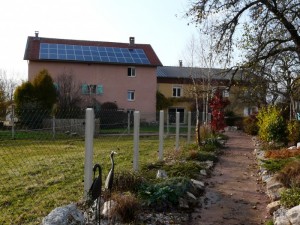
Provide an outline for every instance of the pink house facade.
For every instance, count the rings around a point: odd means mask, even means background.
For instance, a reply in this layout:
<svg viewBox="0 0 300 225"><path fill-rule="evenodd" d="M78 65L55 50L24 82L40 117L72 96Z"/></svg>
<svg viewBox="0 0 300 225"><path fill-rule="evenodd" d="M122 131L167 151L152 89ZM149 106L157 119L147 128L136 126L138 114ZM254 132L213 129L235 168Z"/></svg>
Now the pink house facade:
<svg viewBox="0 0 300 225"><path fill-rule="evenodd" d="M62 74L71 74L75 82L81 85L82 97L86 102L86 106L92 98L101 103L110 102L116 103L118 107L126 111L131 111L136 110L142 113L152 113L156 111L157 66L163 66L150 44L135 44L134 38L130 38L130 43L122 43L72 40L64 39L42 38L36 33L35 37L28 37L24 58L28 63L28 80L32 81L39 72L44 69L48 70L54 81Z"/></svg>

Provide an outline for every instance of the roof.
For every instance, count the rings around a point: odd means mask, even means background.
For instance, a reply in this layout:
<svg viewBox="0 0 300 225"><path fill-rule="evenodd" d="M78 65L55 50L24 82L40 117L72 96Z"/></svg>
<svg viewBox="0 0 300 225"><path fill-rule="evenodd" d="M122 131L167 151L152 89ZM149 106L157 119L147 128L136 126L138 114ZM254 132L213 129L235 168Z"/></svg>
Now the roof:
<svg viewBox="0 0 300 225"><path fill-rule="evenodd" d="M126 64L130 65L153 66L163 66L150 44L121 43L115 42L107 42L95 41L79 40L63 39L49 38L34 36L28 36L24 57L24 60L37 61L46 61L75 62L84 63L107 64ZM100 52L102 48L108 55L108 51L124 51L128 52L127 59L123 54L121 58L116 58L116 54L112 59L109 56L104 59L97 55L97 59L94 58L92 54L97 53L98 49ZM76 54L76 48L80 47L80 48L83 53L79 54L84 54L86 48L90 49L89 50L87 57L75 58ZM65 52L69 48L73 49L75 55L67 55L68 53L64 52L63 55L59 55L62 47ZM48 46L56 46L57 50L56 54L51 54L52 58L50 55L52 49L48 49ZM136 56L139 57L140 54L142 58L133 58ZM46 55L43 51L48 51ZM115 54L114 52L111 54ZM84 56L86 55L79 55Z"/></svg>
<svg viewBox="0 0 300 225"><path fill-rule="evenodd" d="M225 69L209 68L189 67L173 66L159 66L157 69L157 78L185 78L189 79L192 77L196 79L208 79L210 76L210 79L217 80L228 80L232 79L233 73L233 71L227 72L229 71ZM237 73L234 77L235 80L241 80L243 75L243 71Z"/></svg>

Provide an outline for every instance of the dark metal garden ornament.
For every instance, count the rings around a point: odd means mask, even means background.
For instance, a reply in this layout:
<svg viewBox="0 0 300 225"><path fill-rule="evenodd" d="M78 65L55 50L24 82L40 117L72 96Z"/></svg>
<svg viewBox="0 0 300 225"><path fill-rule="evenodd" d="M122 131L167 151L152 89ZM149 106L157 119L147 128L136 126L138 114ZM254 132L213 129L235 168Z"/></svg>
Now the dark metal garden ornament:
<svg viewBox="0 0 300 225"><path fill-rule="evenodd" d="M100 225L100 205L101 201L102 183L102 169L100 165L99 164L95 164L93 168L94 176L93 182L91 187L90 190L90 198L92 201L93 203L97 198L96 208L96 212L98 212L98 221ZM96 172L98 169L98 177L96 177ZM97 216L96 217L97 219Z"/></svg>

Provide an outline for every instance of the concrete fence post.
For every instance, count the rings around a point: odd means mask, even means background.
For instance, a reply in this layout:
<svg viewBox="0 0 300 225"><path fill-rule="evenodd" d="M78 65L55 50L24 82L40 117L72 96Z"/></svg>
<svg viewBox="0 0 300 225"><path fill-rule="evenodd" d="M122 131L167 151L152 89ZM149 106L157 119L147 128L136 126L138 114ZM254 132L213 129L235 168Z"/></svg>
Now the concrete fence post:
<svg viewBox="0 0 300 225"><path fill-rule="evenodd" d="M160 110L159 125L159 160L162 161L163 159L163 151L164 135L164 111L162 110Z"/></svg>
<svg viewBox="0 0 300 225"><path fill-rule="evenodd" d="M85 152L84 173L84 199L87 200L88 198L88 193L90 188L92 184L93 166L93 147L94 127L94 117L95 119L94 110L91 108L87 108L86 110L85 131Z"/></svg>
<svg viewBox="0 0 300 225"><path fill-rule="evenodd" d="M180 116L180 112L176 112L176 145L175 149L178 150L179 150L179 130Z"/></svg>
<svg viewBox="0 0 300 225"><path fill-rule="evenodd" d="M134 114L134 147L133 164L133 169L136 173L139 169L139 142L140 124L140 113L139 111L135 111Z"/></svg>

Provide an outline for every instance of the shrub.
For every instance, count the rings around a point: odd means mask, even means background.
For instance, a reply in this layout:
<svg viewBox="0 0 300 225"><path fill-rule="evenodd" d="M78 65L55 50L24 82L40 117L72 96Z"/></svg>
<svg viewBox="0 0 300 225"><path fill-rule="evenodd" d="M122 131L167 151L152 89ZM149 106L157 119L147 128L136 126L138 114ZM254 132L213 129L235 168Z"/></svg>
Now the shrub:
<svg viewBox="0 0 300 225"><path fill-rule="evenodd" d="M265 225L274 225L274 224L273 220L269 220L265 222Z"/></svg>
<svg viewBox="0 0 300 225"><path fill-rule="evenodd" d="M218 158L214 153L201 151L192 150L188 153L187 160L195 160L203 162L208 160L210 161L217 162L218 160Z"/></svg>
<svg viewBox="0 0 300 225"><path fill-rule="evenodd" d="M146 183L142 185L139 192L139 196L142 200L144 205L155 208L156 210L160 211L172 208L177 206L179 202L179 198L183 196L191 187L191 183L187 178L179 177L176 177L165 180L162 182L156 184L152 184Z"/></svg>
<svg viewBox="0 0 300 225"><path fill-rule="evenodd" d="M285 187L299 187L300 189L300 160L298 160L289 163L285 165L283 169L277 174L276 179L282 183Z"/></svg>
<svg viewBox="0 0 300 225"><path fill-rule="evenodd" d="M291 150L289 149L282 149L278 150L269 150L265 152L265 156L266 158L279 159L283 159L293 157L300 155L300 149Z"/></svg>
<svg viewBox="0 0 300 225"><path fill-rule="evenodd" d="M262 160L263 164L263 167L267 169L269 171L274 173L275 172L279 171L288 163L293 159L288 158L286 159L280 159L282 160L274 159L266 160Z"/></svg>
<svg viewBox="0 0 300 225"><path fill-rule="evenodd" d="M296 145L297 143L300 139L300 121L294 120L290 121L289 121L287 125L288 135L288 140L294 144Z"/></svg>
<svg viewBox="0 0 300 225"><path fill-rule="evenodd" d="M286 142L286 124L280 110L277 107L273 106L268 106L270 107L263 108L260 110L257 116L258 122L257 122L259 129L259 137L264 141L271 142L269 141L282 142Z"/></svg>
<svg viewBox="0 0 300 225"><path fill-rule="evenodd" d="M138 188L144 180L143 177L142 177L138 174L127 171L122 171L124 172L115 173L114 178L114 183L113 190L118 191L125 192L127 191L136 192Z"/></svg>
<svg viewBox="0 0 300 225"><path fill-rule="evenodd" d="M252 135L257 135L259 130L259 128L257 124L258 121L256 117L256 114L254 114L244 118L243 121L243 128L245 133Z"/></svg>
<svg viewBox="0 0 300 225"><path fill-rule="evenodd" d="M300 188L292 187L294 188L288 189L287 189L281 192L281 197L280 201L281 205L287 208L291 208L300 204Z"/></svg>
<svg viewBox="0 0 300 225"><path fill-rule="evenodd" d="M122 223L129 223L135 220L137 215L137 213L140 207L139 208L140 205L136 197L135 197L131 194L117 194L113 196L113 198L116 202L117 203L115 207L113 208L112 213L113 217L117 215L120 219Z"/></svg>

